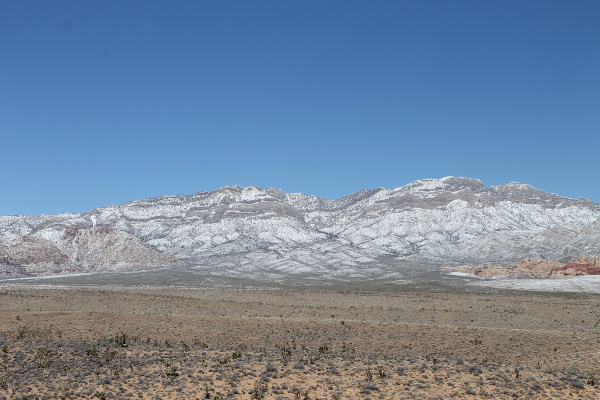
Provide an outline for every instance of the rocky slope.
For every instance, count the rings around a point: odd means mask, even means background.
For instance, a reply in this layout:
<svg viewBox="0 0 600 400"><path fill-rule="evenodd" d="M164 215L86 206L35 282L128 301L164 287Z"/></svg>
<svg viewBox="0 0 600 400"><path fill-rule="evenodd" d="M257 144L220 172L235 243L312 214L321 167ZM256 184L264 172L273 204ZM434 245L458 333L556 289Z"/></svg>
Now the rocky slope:
<svg viewBox="0 0 600 400"><path fill-rule="evenodd" d="M544 258L566 262L577 256L600 254L600 205L581 199L571 199L544 192L526 184L514 183L486 188L480 180L466 178L424 179L395 189L363 190L337 200L328 200L300 193L285 193L279 189L235 186L189 195L165 196L97 209L81 214L0 217L0 232L15 238L30 238L42 247L52 244L78 269L92 269L121 261L127 266L140 262L155 265L176 259L212 268L232 276L269 276L298 274L337 277L346 277L397 269L403 261L452 265L465 264L507 263L527 258ZM131 239L116 251L103 249L99 234L65 244L63 237L73 230L88 232L94 225ZM58 256L48 253L29 274L46 269ZM148 251L133 262L126 255L128 246ZM1 263L6 274L14 263ZM85 260L74 255L92 253Z"/></svg>
<svg viewBox="0 0 600 400"><path fill-rule="evenodd" d="M581 256L568 263L564 263L543 259L532 259L522 260L505 266L491 265L446 267L441 269L471 274L476 276L487 277L521 275L532 277L553 278L559 278L590 275L600 275L600 257L589 257Z"/></svg>
<svg viewBox="0 0 600 400"><path fill-rule="evenodd" d="M0 278L10 278L64 273L85 272L104 270L124 269L150 265L167 265L177 263L177 258L156 251L144 245L136 238L128 233L104 227L88 229L80 229L73 227L60 228L56 227L48 238L32 235L18 235L11 233L0 233Z"/></svg>

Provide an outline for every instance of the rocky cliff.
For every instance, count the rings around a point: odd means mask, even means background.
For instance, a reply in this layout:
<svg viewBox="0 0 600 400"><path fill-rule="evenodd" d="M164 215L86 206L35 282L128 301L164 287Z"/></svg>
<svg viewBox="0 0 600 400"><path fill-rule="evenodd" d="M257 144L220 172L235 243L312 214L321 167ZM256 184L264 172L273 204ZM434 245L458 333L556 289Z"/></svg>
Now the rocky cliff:
<svg viewBox="0 0 600 400"><path fill-rule="evenodd" d="M443 267L443 270L460 272L482 277L509 276L512 275L521 275L533 277L554 278L559 278L588 275L600 275L600 257L591 257L581 256L568 263L562 263L550 260L542 259L531 259L523 260L503 266L493 265L469 266Z"/></svg>

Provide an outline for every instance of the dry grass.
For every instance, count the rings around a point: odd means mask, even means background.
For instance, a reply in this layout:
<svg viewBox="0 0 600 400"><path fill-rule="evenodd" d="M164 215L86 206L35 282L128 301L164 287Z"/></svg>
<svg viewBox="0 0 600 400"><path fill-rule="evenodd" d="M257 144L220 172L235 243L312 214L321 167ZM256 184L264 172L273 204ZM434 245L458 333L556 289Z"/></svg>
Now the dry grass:
<svg viewBox="0 0 600 400"><path fill-rule="evenodd" d="M74 398L141 399L306 399L499 398L600 398L595 378L600 372L599 332L600 296L525 294L408 293L283 291L168 290L124 291L19 289L0 291L0 399Z"/></svg>

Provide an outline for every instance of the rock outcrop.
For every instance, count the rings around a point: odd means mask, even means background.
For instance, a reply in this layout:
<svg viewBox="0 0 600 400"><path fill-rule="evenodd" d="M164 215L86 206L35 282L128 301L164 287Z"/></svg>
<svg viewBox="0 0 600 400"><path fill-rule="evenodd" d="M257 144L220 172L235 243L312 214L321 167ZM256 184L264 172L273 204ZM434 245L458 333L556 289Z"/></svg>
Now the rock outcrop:
<svg viewBox="0 0 600 400"><path fill-rule="evenodd" d="M552 274L556 276L567 276L590 275L600 275L600 256L587 258L589 257L582 256L577 258L571 262L566 264L559 267L555 267L552 271Z"/></svg>
<svg viewBox="0 0 600 400"><path fill-rule="evenodd" d="M492 265L470 266L445 267L441 270L446 270L466 273L481 277L488 277L518 275L547 278L560 278L585 275L600 275L600 257L589 257L581 256L570 262L565 264L549 260L541 259L530 259L524 260L504 266Z"/></svg>
<svg viewBox="0 0 600 400"><path fill-rule="evenodd" d="M81 229L73 227L68 227L61 229L57 228L53 231L59 238L52 241L43 237L5 233L0 233L0 278L5 277L9 278L106 270L125 269L142 266L175 264L178 260L173 257L159 252L144 245L136 238L128 233L104 227L93 229Z"/></svg>

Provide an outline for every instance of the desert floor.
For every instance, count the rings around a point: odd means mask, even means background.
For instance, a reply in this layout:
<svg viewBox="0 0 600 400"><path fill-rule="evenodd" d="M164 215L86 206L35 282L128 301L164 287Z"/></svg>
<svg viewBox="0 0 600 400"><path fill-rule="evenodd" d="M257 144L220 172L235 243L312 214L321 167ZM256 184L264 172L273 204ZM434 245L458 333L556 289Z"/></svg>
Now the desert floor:
<svg viewBox="0 0 600 400"><path fill-rule="evenodd" d="M0 288L0 399L106 398L111 399L337 399L556 398L600 399L600 295L511 292L493 294L334 291L162 290L58 289L12 288Z"/></svg>

